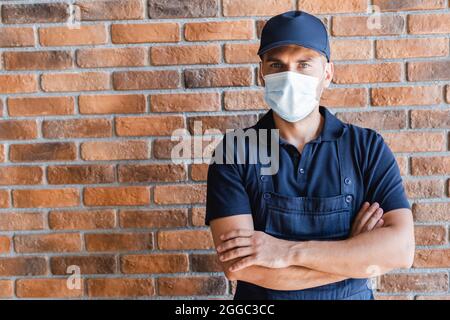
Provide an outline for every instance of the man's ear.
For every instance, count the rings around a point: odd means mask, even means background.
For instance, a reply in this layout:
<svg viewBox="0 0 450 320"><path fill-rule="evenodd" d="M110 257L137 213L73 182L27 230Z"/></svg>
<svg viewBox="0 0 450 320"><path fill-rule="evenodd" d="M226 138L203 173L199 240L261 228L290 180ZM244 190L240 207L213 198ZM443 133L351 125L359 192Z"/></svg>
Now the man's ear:
<svg viewBox="0 0 450 320"><path fill-rule="evenodd" d="M263 87L264 85L265 87L265 83L262 70L262 61L259 62L259 66L258 71L259 69L258 75L259 81Z"/></svg>
<svg viewBox="0 0 450 320"><path fill-rule="evenodd" d="M324 82L324 87L327 88L329 87L332 81L334 73L334 63L332 62L328 62L326 68L326 74Z"/></svg>

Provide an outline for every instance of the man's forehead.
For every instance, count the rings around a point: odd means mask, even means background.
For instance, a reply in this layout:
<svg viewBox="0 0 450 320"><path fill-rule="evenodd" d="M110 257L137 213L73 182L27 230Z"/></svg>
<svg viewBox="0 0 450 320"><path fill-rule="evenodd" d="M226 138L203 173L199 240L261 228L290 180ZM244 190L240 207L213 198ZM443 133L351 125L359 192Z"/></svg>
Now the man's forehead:
<svg viewBox="0 0 450 320"><path fill-rule="evenodd" d="M322 55L315 50L297 45L285 45L283 46L277 47L270 50L264 54L266 60L281 60L282 58L286 58L286 56L290 56L294 58L305 59L311 59L320 58Z"/></svg>

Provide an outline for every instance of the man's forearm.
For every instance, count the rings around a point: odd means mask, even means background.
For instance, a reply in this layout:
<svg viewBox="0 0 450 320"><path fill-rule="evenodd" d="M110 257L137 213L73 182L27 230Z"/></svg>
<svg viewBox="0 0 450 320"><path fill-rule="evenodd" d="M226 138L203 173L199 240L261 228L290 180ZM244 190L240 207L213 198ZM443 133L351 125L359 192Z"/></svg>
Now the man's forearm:
<svg viewBox="0 0 450 320"><path fill-rule="evenodd" d="M354 278L365 278L374 276L385 273L393 269L400 268L408 268L412 262L414 251L414 240L412 234L412 242L409 228L399 228L392 226L387 227L360 234L354 237L340 241L317 241L297 242L293 244L290 259L291 265L302 266L315 270L344 276Z"/></svg>
<svg viewBox="0 0 450 320"><path fill-rule="evenodd" d="M259 266L251 266L236 272L226 274L232 280L239 280L251 283L263 287L276 290L301 290L320 286L344 280L348 277L331 274L324 272L309 269L304 267L296 266L292 266L284 268L280 268L276 269Z"/></svg>

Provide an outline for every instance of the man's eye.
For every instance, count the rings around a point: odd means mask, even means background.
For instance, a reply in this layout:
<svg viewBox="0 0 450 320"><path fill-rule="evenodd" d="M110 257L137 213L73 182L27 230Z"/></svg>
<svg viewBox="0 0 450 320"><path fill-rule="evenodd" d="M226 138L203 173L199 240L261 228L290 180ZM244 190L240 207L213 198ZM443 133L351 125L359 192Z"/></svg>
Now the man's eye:
<svg viewBox="0 0 450 320"><path fill-rule="evenodd" d="M302 68L307 68L311 66L307 63L301 63L298 65Z"/></svg>
<svg viewBox="0 0 450 320"><path fill-rule="evenodd" d="M270 67L276 68L280 68L283 66L279 63L274 63L270 65L272 66Z"/></svg>

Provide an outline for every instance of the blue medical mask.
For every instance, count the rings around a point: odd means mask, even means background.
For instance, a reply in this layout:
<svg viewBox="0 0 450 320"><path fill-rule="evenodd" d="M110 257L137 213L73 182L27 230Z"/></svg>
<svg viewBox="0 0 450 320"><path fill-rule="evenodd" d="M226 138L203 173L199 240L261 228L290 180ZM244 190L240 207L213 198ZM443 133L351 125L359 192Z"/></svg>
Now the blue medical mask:
<svg viewBox="0 0 450 320"><path fill-rule="evenodd" d="M296 122L302 120L312 112L319 104L319 100L317 96L317 89L322 80L316 77L305 75L297 72L289 71L266 75L264 76L265 84L265 101L280 117L289 122Z"/></svg>

